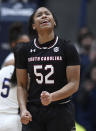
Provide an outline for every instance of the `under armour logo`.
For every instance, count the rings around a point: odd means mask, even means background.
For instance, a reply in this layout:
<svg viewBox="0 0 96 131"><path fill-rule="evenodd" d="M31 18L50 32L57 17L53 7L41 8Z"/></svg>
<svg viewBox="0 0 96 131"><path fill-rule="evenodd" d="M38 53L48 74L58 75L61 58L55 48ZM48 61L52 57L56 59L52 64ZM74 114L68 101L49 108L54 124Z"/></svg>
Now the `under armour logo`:
<svg viewBox="0 0 96 131"><path fill-rule="evenodd" d="M32 52L36 52L36 49L30 49L31 54Z"/></svg>

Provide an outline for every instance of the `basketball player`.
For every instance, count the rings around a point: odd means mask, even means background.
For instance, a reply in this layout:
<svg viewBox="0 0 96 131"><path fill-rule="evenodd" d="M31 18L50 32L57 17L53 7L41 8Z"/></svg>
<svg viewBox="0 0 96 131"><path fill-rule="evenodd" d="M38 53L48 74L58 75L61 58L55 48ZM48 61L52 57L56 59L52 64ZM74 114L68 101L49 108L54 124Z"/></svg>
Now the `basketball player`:
<svg viewBox="0 0 96 131"><path fill-rule="evenodd" d="M16 72L14 66L14 65L9 65L5 67L3 67L0 71L0 131L21 131L21 129L22 125L20 121L20 117L18 113L18 107L19 109L17 98L17 89L16 82L17 84L16 79ZM12 64L12 62L10 63Z"/></svg>
<svg viewBox="0 0 96 131"><path fill-rule="evenodd" d="M21 121L23 125L22 131L76 131L75 127L74 114L74 110L73 105L71 101L71 96L78 90L80 75L80 63L78 54L76 50L72 44L66 41L61 39L54 33L54 29L56 25L56 21L54 17L54 16L50 10L44 7L39 7L30 18L29 24L30 23L29 30L32 35L35 39L28 43L30 44L24 44L22 48L18 48L15 54L16 58L16 68L18 85L17 94L20 107L21 117ZM30 77L30 87L28 92L27 93L27 89L28 73Z"/></svg>

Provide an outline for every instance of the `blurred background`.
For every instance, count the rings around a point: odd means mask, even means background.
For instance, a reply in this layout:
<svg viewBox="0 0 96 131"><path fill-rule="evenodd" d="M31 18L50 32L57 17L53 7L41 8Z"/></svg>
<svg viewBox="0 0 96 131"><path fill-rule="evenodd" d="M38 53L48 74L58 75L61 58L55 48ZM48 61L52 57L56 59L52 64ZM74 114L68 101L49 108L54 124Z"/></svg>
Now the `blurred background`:
<svg viewBox="0 0 96 131"><path fill-rule="evenodd" d="M18 22L22 23L25 34L28 35L28 20L30 16L37 8L41 6L45 6L49 8L52 12L53 11L57 19L58 25L57 24L56 34L63 38L67 40L71 40L74 45L76 48L80 56L81 64L81 77L79 90L73 97L73 101L75 106L75 110L76 112L75 117L77 129L77 131L96 131L96 87L96 36L96 19L95 15L96 9L96 0L45 0L0 0L0 67L1 67L6 57L11 51L11 46L13 45L9 44L12 42L13 36L9 36L10 29L12 25L16 22Z"/></svg>

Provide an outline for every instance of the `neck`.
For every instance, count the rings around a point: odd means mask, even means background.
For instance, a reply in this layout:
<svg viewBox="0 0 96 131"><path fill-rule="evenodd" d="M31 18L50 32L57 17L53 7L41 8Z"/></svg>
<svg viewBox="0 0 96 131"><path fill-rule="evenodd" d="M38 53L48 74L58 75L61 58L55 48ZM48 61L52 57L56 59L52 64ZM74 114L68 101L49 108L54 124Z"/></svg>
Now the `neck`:
<svg viewBox="0 0 96 131"><path fill-rule="evenodd" d="M45 43L54 39L54 32L53 31L50 33L42 33L38 34L38 40L40 44L41 44Z"/></svg>

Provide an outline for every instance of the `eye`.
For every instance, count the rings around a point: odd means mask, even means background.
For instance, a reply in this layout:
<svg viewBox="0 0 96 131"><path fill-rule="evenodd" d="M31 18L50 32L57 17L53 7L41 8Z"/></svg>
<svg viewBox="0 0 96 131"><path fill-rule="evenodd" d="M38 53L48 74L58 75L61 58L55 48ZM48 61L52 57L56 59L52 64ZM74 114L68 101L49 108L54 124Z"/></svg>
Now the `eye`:
<svg viewBox="0 0 96 131"><path fill-rule="evenodd" d="M36 17L41 17L44 13L46 16L51 15L50 12L47 11L43 13L38 13L37 12Z"/></svg>
<svg viewBox="0 0 96 131"><path fill-rule="evenodd" d="M50 15L50 13L49 12L45 12L46 15Z"/></svg>
<svg viewBox="0 0 96 131"><path fill-rule="evenodd" d="M42 13L39 13L35 16L38 17L42 16Z"/></svg>

